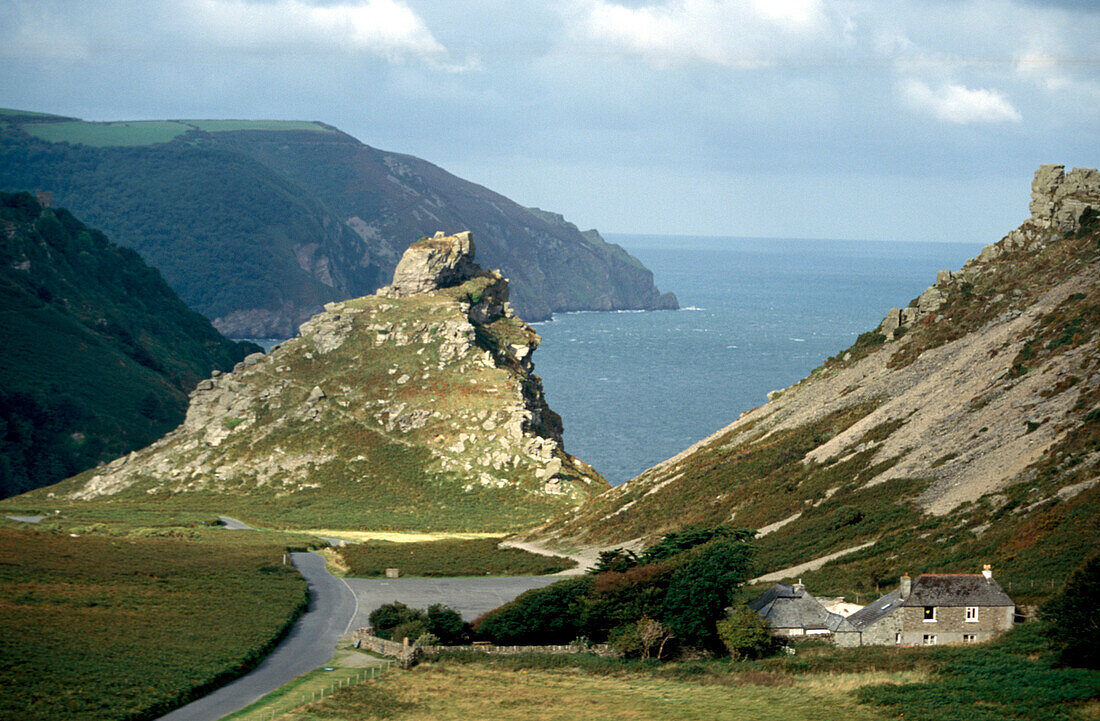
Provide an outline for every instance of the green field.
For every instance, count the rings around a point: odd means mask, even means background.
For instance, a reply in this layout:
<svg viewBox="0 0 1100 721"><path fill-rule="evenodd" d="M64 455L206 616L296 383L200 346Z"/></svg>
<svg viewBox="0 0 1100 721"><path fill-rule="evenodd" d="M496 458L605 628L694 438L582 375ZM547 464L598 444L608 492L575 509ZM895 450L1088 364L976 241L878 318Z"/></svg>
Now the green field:
<svg viewBox="0 0 1100 721"><path fill-rule="evenodd" d="M250 130L295 131L300 130L331 133L336 131L319 123L310 121L274 120L185 120L180 122L190 127L207 132L216 132Z"/></svg>
<svg viewBox="0 0 1100 721"><path fill-rule="evenodd" d="M65 121L53 123L36 123L26 124L23 128L27 133L51 143L67 142L73 144L80 144L96 147L139 146L168 142L191 129L185 124L177 121L140 121L97 123L78 121Z"/></svg>
<svg viewBox="0 0 1100 721"><path fill-rule="evenodd" d="M0 696L0 718L33 721L151 719L256 665L304 608L307 600L306 583L290 565L282 565L286 539L280 534L240 533L205 527L198 520L174 519L174 525L145 526L114 524L115 536L88 535L101 529L89 525L86 533L15 529L9 520L0 531L0 645L5 691Z"/></svg>
<svg viewBox="0 0 1100 721"><path fill-rule="evenodd" d="M145 121L93 122L77 120L67 120L58 122L35 122L24 125L22 129L33 136L51 143L63 142L98 147L143 146L168 142L191 130L214 132L253 130L336 132L318 123L309 121L255 120L167 120ZM50 117L46 115L14 111L0 111L0 115L31 117Z"/></svg>
<svg viewBox="0 0 1100 721"><path fill-rule="evenodd" d="M370 577L382 576L387 568L397 567L403 576L471 576L494 575L498 576L541 575L556 573L577 566L576 562L567 558L542 556L518 549L498 547L499 538L462 540L444 540L421 543L391 543L376 541L342 547L338 552L349 576Z"/></svg>

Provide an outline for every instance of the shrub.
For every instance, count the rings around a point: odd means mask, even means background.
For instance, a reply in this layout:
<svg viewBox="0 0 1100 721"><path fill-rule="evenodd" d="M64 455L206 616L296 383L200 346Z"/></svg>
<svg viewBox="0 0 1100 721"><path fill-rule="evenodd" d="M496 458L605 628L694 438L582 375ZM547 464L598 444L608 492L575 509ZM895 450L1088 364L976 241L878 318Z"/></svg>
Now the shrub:
<svg viewBox="0 0 1100 721"><path fill-rule="evenodd" d="M1048 601L1040 610L1040 617L1049 624L1045 633L1058 651L1059 659L1063 664L1095 669L1100 668L1100 589L1100 555L1088 562L1071 577L1061 593Z"/></svg>
<svg viewBox="0 0 1100 721"><path fill-rule="evenodd" d="M716 623L716 629L720 639L729 652L732 659L737 660L743 657L755 658L763 655L773 644L768 622L747 606L738 606L733 608L727 617Z"/></svg>
<svg viewBox="0 0 1100 721"><path fill-rule="evenodd" d="M401 602L395 602L384 604L372 612L368 618L375 635L389 639L400 640L403 636L395 635L396 629L408 627L418 623L422 626L421 631L414 634L411 638L415 638L428 629L424 625L426 618L424 612L418 609L414 609Z"/></svg>
<svg viewBox="0 0 1100 721"><path fill-rule="evenodd" d="M680 567L673 576L664 603L664 621L677 637L690 644L700 646L712 645L716 635L715 622L721 617L734 589L748 578L753 546L734 538L709 543L694 559Z"/></svg>
<svg viewBox="0 0 1100 721"><path fill-rule="evenodd" d="M499 644L566 644L583 633L584 599L591 587L591 578L584 577L559 582L540 589L534 589L521 595L513 601L484 615L473 624L475 634Z"/></svg>

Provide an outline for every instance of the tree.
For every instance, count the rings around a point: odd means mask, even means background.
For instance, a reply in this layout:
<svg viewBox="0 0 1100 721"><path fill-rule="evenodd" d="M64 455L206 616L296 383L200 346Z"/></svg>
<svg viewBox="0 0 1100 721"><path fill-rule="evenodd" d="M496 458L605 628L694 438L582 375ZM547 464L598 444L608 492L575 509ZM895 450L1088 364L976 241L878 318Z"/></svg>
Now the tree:
<svg viewBox="0 0 1100 721"><path fill-rule="evenodd" d="M372 612L368 618L375 635L400 641L405 634L414 639L427 630L425 613L418 609L414 609L401 602L394 602L388 604L384 604ZM395 631L400 631L403 635L397 635Z"/></svg>
<svg viewBox="0 0 1100 721"><path fill-rule="evenodd" d="M465 635L466 627L459 613L443 604L433 604L427 608L425 624L429 633L438 638L443 645L450 645L460 643Z"/></svg>
<svg viewBox="0 0 1100 721"><path fill-rule="evenodd" d="M653 654L655 658L660 659L663 653L666 644L673 636L670 630L658 621L648 617L642 617L637 622L636 627L642 650L642 658L647 659Z"/></svg>
<svg viewBox="0 0 1100 721"><path fill-rule="evenodd" d="M600 551L597 562L590 571L593 575L607 572L623 572L639 565L639 557L633 551L616 548L615 549Z"/></svg>
<svg viewBox="0 0 1100 721"><path fill-rule="evenodd" d="M701 548L696 556L679 568L673 575L664 603L663 621L677 637L690 644L702 647L717 642L715 624L720 619L733 591L748 578L753 548L747 541L733 537L712 542Z"/></svg>
<svg viewBox="0 0 1100 721"><path fill-rule="evenodd" d="M1100 588L1100 556L1096 556L1072 575L1061 593L1048 601L1040 610L1040 618L1049 624L1045 633L1058 650L1060 661L1067 665L1096 669L1100 667Z"/></svg>
<svg viewBox="0 0 1100 721"><path fill-rule="evenodd" d="M757 657L763 654L772 644L771 630L766 620L746 606L738 606L733 608L726 618L717 622L716 629L719 637L730 653L731 659L736 660L743 657Z"/></svg>

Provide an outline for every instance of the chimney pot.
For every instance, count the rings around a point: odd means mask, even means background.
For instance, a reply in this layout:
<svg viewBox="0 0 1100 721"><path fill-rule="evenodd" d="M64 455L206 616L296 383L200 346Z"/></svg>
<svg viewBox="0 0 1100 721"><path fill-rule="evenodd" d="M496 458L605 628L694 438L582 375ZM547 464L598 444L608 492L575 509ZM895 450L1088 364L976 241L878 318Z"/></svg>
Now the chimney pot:
<svg viewBox="0 0 1100 721"><path fill-rule="evenodd" d="M908 598L911 592L912 580L907 572L900 578L900 597L904 600Z"/></svg>
<svg viewBox="0 0 1100 721"><path fill-rule="evenodd" d="M990 564L984 564L982 574L987 581L992 580L993 576L992 569Z"/></svg>

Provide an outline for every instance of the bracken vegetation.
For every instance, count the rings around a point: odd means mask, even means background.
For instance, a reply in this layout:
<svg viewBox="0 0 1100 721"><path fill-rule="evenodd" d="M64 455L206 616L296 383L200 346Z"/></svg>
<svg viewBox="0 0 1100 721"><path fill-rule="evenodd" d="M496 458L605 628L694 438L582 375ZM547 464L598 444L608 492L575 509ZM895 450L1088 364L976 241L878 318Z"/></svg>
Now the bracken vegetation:
<svg viewBox="0 0 1100 721"><path fill-rule="evenodd" d="M403 576L464 576L487 575L504 576L553 574L576 566L576 562L567 558L542 556L515 548L500 548L498 538L462 540L444 540L419 543L400 543L373 541L339 548L338 552L348 571L348 576L371 577L382 576L387 568L398 568Z"/></svg>
<svg viewBox="0 0 1100 721"><path fill-rule="evenodd" d="M180 530L197 533L199 542L167 538L141 538L141 530L134 527L130 538L0 528L0 660L5 689L0 696L0 717L28 721L135 721L154 718L255 666L307 605L306 582L281 558L286 547L266 535L207 530L197 522L181 524Z"/></svg>

